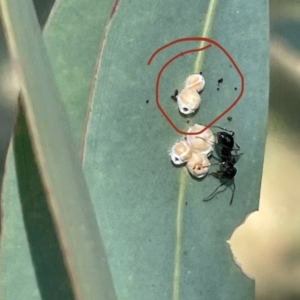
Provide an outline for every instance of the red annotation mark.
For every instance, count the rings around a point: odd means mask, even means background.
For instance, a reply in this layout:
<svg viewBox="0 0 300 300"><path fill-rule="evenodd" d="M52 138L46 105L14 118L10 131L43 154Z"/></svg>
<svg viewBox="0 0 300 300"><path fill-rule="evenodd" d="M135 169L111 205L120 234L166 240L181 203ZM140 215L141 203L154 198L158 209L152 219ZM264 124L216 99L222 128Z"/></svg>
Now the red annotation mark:
<svg viewBox="0 0 300 300"><path fill-rule="evenodd" d="M190 41L204 41L210 43L202 48L192 49L188 50L180 53L174 56L165 63L160 70L157 76L155 88L155 92L156 104L159 110L176 132L185 135L196 135L201 133L205 131L205 130L213 125L232 109L238 102L241 98L244 92L244 77L242 73L237 65L231 56L224 47L223 47L217 42L209 38L199 37L189 37L177 39L159 48L153 53L148 61L147 65L150 65L155 56L164 49L165 49L177 43L185 42ZM200 131L191 133L180 130L173 122L164 110L160 104L159 97L159 87L161 75L168 65L174 61L178 58L189 53L202 51L207 49L211 47L213 44L220 49L227 57L230 61L236 70L240 77L241 81L241 86L240 93L230 106L226 108L223 112L212 121L204 128Z"/></svg>

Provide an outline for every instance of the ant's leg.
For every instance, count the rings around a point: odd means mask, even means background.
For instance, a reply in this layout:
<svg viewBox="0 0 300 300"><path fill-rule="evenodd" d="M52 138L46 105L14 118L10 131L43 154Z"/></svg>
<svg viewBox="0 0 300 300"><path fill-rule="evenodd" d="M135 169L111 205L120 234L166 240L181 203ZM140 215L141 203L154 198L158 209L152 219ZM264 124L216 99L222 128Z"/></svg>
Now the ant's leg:
<svg viewBox="0 0 300 300"><path fill-rule="evenodd" d="M214 176L218 174L217 172L211 172L207 174L207 175L211 176L210 175Z"/></svg>
<svg viewBox="0 0 300 300"><path fill-rule="evenodd" d="M224 174L224 171L222 170L216 170L218 171L211 172L206 175L208 175L215 176L213 177L217 178L221 179L223 174Z"/></svg>
<svg viewBox="0 0 300 300"><path fill-rule="evenodd" d="M236 143L234 143L236 148L234 148L231 150L235 152L235 156L240 156L244 153L240 153L239 155L238 151L242 150L241 149L239 145L235 142Z"/></svg>
<svg viewBox="0 0 300 300"><path fill-rule="evenodd" d="M236 150L236 149L231 150L235 152L235 154L230 155L233 157L237 157L239 160L240 156L241 156L245 153L236 153L241 149Z"/></svg>
<svg viewBox="0 0 300 300"><path fill-rule="evenodd" d="M237 150L240 150L240 146L235 142L235 147L236 145Z"/></svg>
<svg viewBox="0 0 300 300"><path fill-rule="evenodd" d="M219 160L219 157L217 157L212 154L211 153L210 157L215 159L218 160ZM222 163L217 163L220 164Z"/></svg>
<svg viewBox="0 0 300 300"><path fill-rule="evenodd" d="M222 178L223 173L224 175L224 170L216 170L218 171L211 172L206 175L213 175L213 176L217 175L221 175L222 176L218 178ZM214 163L206 166L202 166L202 168L206 167L209 168L209 167L218 165L219 166L224 166L225 163L223 162L216 162L218 163Z"/></svg>
<svg viewBox="0 0 300 300"><path fill-rule="evenodd" d="M207 166L202 166L202 168L208 168L215 165L220 165L220 163L213 163L215 164L205 165ZM223 171L219 171L215 172L212 172L207 175L211 175L219 173L223 173Z"/></svg>
<svg viewBox="0 0 300 300"><path fill-rule="evenodd" d="M231 133L232 136L234 136L235 132L226 128L214 125L215 126L210 126L213 128L218 128L230 133Z"/></svg>
<svg viewBox="0 0 300 300"><path fill-rule="evenodd" d="M242 149L238 149L234 148L230 151L232 151L236 154L232 154L232 156L240 156L244 153L237 153Z"/></svg>
<svg viewBox="0 0 300 300"><path fill-rule="evenodd" d="M231 205L233 201L235 191L236 185L235 187L235 183L233 180L233 187L231 199L230 204Z"/></svg>
<svg viewBox="0 0 300 300"><path fill-rule="evenodd" d="M219 188L225 185L228 181L228 180L224 182L219 185L209 196L203 199L204 202L210 201L217 193ZM225 191L227 187L224 187L226 188L222 191Z"/></svg>
<svg viewBox="0 0 300 300"><path fill-rule="evenodd" d="M215 144L213 143L208 141L204 138L200 136L195 136L195 138L201 139L205 142L212 146Z"/></svg>
<svg viewBox="0 0 300 300"><path fill-rule="evenodd" d="M217 165L220 165L222 163L214 163L212 164L211 164L207 166L202 166L205 167L209 167ZM219 172L219 171L218 170L218 172Z"/></svg>
<svg viewBox="0 0 300 300"><path fill-rule="evenodd" d="M229 147L221 143L218 143L216 140L215 145L218 145L224 148L229 149L232 151L233 151L237 152L241 150L240 146L236 143L234 141L234 143L236 147L237 148L232 148L232 149Z"/></svg>

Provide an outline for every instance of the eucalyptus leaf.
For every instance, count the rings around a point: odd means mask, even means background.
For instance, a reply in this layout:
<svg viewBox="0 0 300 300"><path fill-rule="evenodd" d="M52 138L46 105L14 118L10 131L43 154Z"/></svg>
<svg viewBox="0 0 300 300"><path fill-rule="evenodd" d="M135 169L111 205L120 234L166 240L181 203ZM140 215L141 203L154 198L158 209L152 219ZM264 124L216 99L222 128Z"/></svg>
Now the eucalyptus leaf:
<svg viewBox="0 0 300 300"><path fill-rule="evenodd" d="M214 1L189 1L183 2L165 1L156 1L120 1L108 33L102 54L87 132L84 153L84 170L102 233L117 293L119 299L254 299L254 282L247 278L235 264L226 241L231 235L235 227L242 223L246 215L257 208L258 203L263 159L268 102L268 2ZM237 163L236 189L233 205L229 205L231 193L229 188L207 203L201 202L220 182L211 176L201 180L192 179L184 168L174 168L168 156L168 150L181 136L176 133L155 106L155 81L161 66L174 55L189 49L200 47L204 43L192 42L177 44L160 52L149 67L147 62L152 53L158 48L175 39L190 36L206 36L218 41L232 56L245 76L245 93L236 107L216 124L235 131L235 138L244 153ZM203 52L185 55L171 64L162 75L159 94L161 105L178 127L184 129L195 123L207 124L229 106L237 96L241 87L239 77L229 61L216 46ZM200 109L192 118L186 118L179 114L176 104L170 98L175 89L180 89L188 74L201 71L206 81ZM218 86L219 78L223 78L223 83ZM231 122L227 120L227 116L232 118Z"/></svg>

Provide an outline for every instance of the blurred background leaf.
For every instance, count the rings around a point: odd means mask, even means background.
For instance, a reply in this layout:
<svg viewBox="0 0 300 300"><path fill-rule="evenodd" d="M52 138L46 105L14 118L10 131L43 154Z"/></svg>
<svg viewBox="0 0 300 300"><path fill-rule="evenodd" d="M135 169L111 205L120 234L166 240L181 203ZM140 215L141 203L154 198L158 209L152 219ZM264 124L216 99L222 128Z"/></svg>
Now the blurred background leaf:
<svg viewBox="0 0 300 300"><path fill-rule="evenodd" d="M293 300L300 299L300 244L299 240L300 216L299 188L295 183L300 181L299 171L300 165L299 147L300 143L299 101L300 55L299 33L300 23L300 2L292 0L283 1L279 0L270 0L270 92L269 115L267 127L267 137L259 210L249 216L243 225L238 228L231 239L235 255L245 272L255 278L256 287L256 300ZM282 176L283 166L286 175Z"/></svg>
<svg viewBox="0 0 300 300"><path fill-rule="evenodd" d="M16 60L19 75L22 79L22 97L20 103L25 107L27 123L20 106L18 123L15 128L14 143L14 157L10 151L7 165L8 171L5 175L3 194L4 223L2 241L2 292L5 298L12 299L83 299L115 299L109 271L101 243L99 233L80 165L78 151L72 144L72 136L63 105L60 100L43 43L40 30L31 1L23 1L21 6L15 1L2 0L0 4L7 39L10 45L11 57ZM13 285L19 278L21 283L19 290ZM30 146L29 137L31 137L34 147ZM36 160L39 164L40 175L36 166ZM30 130L29 136L26 123Z"/></svg>
<svg viewBox="0 0 300 300"><path fill-rule="evenodd" d="M10 141L12 134L17 111L17 99L20 89L18 80L17 80L14 68L14 63L10 59L7 44L6 42L3 28L0 22L0 129L1 127L0 134L0 192L2 188L2 183L5 170L5 165L6 157ZM1 230L1 224L0 225L0 232Z"/></svg>

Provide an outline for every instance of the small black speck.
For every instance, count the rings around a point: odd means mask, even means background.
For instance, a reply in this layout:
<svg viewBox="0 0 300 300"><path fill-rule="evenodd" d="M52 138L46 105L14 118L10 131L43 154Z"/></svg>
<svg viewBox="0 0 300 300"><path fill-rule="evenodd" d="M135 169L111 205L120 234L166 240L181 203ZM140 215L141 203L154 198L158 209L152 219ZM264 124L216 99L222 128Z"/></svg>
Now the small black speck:
<svg viewBox="0 0 300 300"><path fill-rule="evenodd" d="M149 242L151 242L151 239L149 239Z"/></svg>
<svg viewBox="0 0 300 300"><path fill-rule="evenodd" d="M234 90L237 90L237 87L235 87Z"/></svg>
<svg viewBox="0 0 300 300"><path fill-rule="evenodd" d="M176 89L174 93L171 97L171 99L172 99L176 102L177 102L177 98L176 97L178 94L178 90Z"/></svg>
<svg viewBox="0 0 300 300"><path fill-rule="evenodd" d="M186 255L187 253L187 251L184 251L183 254Z"/></svg>
<svg viewBox="0 0 300 300"><path fill-rule="evenodd" d="M185 205L187 205L187 202L185 202Z"/></svg>
<svg viewBox="0 0 300 300"><path fill-rule="evenodd" d="M187 124L189 124L189 122L191 121L187 120Z"/></svg>
<svg viewBox="0 0 300 300"><path fill-rule="evenodd" d="M229 65L230 68L232 68L232 65Z"/></svg>
<svg viewBox="0 0 300 300"><path fill-rule="evenodd" d="M230 123L232 121L232 117L230 116L228 116L227 119Z"/></svg>
<svg viewBox="0 0 300 300"><path fill-rule="evenodd" d="M146 100L147 105L149 102L149 100Z"/></svg>
<svg viewBox="0 0 300 300"><path fill-rule="evenodd" d="M223 83L223 78L220 78L218 81L218 85L222 83Z"/></svg>
<svg viewBox="0 0 300 300"><path fill-rule="evenodd" d="M219 88L216 89L219 91Z"/></svg>
<svg viewBox="0 0 300 300"><path fill-rule="evenodd" d="M200 75L202 75L202 72L200 72Z"/></svg>

